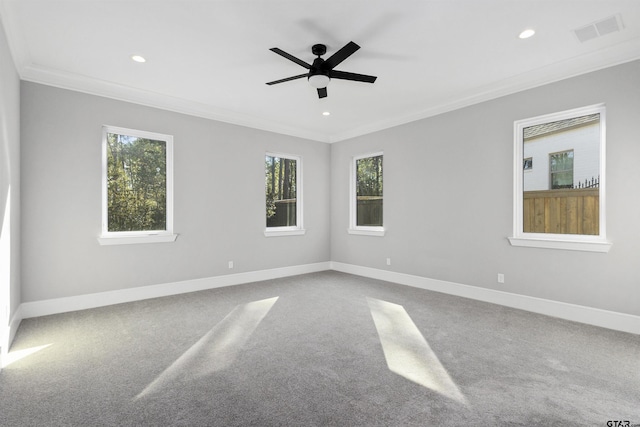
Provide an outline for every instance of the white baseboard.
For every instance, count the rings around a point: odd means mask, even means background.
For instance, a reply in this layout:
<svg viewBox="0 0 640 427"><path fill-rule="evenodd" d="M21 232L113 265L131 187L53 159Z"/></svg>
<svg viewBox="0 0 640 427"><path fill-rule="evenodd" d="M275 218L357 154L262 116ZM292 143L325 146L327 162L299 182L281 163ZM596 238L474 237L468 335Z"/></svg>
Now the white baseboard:
<svg viewBox="0 0 640 427"><path fill-rule="evenodd" d="M318 263L271 269L198 279L132 288L91 294L22 303L11 321L8 332L9 343L11 343L20 322L24 318L29 318L99 307L147 299L266 280L327 270L333 270L448 294L501 305L606 328L640 335L640 316L626 314L500 291L417 276L332 261Z"/></svg>
<svg viewBox="0 0 640 427"><path fill-rule="evenodd" d="M4 359L8 353L19 326L22 319L22 310L20 305L12 317L8 325L2 329L5 329L0 331L0 371L4 366Z"/></svg>
<svg viewBox="0 0 640 427"><path fill-rule="evenodd" d="M23 303L21 305L22 318L29 318L99 307L147 299L198 291L284 277L328 270L330 265L329 261L318 263L248 272L197 279L104 292Z"/></svg>
<svg viewBox="0 0 640 427"><path fill-rule="evenodd" d="M472 299L501 305L564 319L606 328L640 335L640 316L632 315L572 304L511 293L417 276L332 261L329 266L333 270L376 279Z"/></svg>
<svg viewBox="0 0 640 427"><path fill-rule="evenodd" d="M23 319L21 306L19 306L15 313L12 317L8 329L8 344L12 343L21 321Z"/></svg>

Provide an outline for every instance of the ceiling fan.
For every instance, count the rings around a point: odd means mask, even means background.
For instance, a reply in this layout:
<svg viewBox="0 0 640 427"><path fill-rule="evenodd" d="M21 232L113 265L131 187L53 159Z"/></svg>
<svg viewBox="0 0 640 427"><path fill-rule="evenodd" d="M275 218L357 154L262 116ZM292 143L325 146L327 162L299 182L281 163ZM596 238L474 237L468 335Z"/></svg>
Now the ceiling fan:
<svg viewBox="0 0 640 427"><path fill-rule="evenodd" d="M278 48L271 48L270 50L279 55L309 70L308 73L298 75L266 83L268 85L272 85L281 83L306 77L311 85L316 88L319 98L323 98L327 97L327 86L331 79L339 79L356 81L370 83L374 83L377 77L373 76L340 71L333 69L358 50L361 47L352 41L326 59L320 57L326 53L326 46L322 44L316 44L312 46L312 53L318 57L310 64L291 55Z"/></svg>

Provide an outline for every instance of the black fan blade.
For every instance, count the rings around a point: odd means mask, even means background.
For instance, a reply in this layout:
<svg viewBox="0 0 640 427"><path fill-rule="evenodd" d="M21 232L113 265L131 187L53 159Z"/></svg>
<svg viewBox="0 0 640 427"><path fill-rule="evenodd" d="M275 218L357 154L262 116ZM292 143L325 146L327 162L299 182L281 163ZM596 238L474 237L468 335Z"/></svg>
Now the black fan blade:
<svg viewBox="0 0 640 427"><path fill-rule="evenodd" d="M327 91L326 87L324 88L318 88L317 90L319 98L323 98L327 97Z"/></svg>
<svg viewBox="0 0 640 427"><path fill-rule="evenodd" d="M353 73L334 70L329 72L330 79L331 78L356 81L363 82L374 83L377 78L376 76L373 76Z"/></svg>
<svg viewBox="0 0 640 427"><path fill-rule="evenodd" d="M311 65L287 53L278 48L271 48L270 50L277 54L278 54L303 67L307 69L311 69Z"/></svg>
<svg viewBox="0 0 640 427"><path fill-rule="evenodd" d="M326 70L331 70L358 50L361 47L352 41L339 50L326 60L324 62L322 67Z"/></svg>
<svg viewBox="0 0 640 427"><path fill-rule="evenodd" d="M306 72L305 74L303 74L286 78L270 82L266 83L268 85L272 85L276 84L293 80L298 79L305 77L309 76L308 75Z"/></svg>

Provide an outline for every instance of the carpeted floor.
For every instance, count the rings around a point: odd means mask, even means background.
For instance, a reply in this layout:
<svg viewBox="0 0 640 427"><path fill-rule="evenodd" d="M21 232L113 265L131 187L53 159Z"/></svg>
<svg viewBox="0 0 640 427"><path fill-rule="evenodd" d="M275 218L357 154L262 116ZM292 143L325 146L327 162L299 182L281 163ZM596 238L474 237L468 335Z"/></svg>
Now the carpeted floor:
<svg viewBox="0 0 640 427"><path fill-rule="evenodd" d="M526 425L559 426L582 425L605 426L610 419L640 424L640 336L603 329L475 301L335 272L324 272L26 320L20 326L11 351L12 356L34 352L6 366L0 374L0 426L125 426L129 425L240 426L353 426Z"/></svg>

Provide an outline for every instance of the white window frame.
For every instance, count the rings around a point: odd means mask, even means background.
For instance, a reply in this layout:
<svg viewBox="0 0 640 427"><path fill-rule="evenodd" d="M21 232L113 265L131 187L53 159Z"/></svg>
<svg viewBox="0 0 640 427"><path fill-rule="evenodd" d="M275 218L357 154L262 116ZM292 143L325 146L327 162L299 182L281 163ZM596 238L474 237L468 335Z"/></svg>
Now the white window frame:
<svg viewBox="0 0 640 427"><path fill-rule="evenodd" d="M606 109L604 103L588 106L516 121L514 123L514 180L513 235L508 238L512 246L517 246L596 252L608 252L613 244L606 239L606 172ZM526 127L588 115L596 113L600 114L600 145L599 149L600 163L599 170L600 174L599 191L599 235L554 234L550 233L523 233L523 153L524 149L523 132Z"/></svg>
<svg viewBox="0 0 640 427"><path fill-rule="evenodd" d="M350 181L350 199L349 203L350 209L350 213L348 233L356 235L364 235L382 237L384 236L386 230L384 226L357 226L357 161L361 159L372 157L383 156L383 163L384 161L384 153L380 151L353 157L351 162ZM383 213L384 211L384 195L383 197ZM384 181L384 168L383 170L383 183ZM383 215L383 224L384 222L384 213Z"/></svg>
<svg viewBox="0 0 640 427"><path fill-rule="evenodd" d="M267 237L278 237L287 236L304 235L306 231L303 225L303 164L301 156L289 154L272 152L266 152L262 163L264 166L264 160L266 156L290 159L296 161L296 226L268 227L265 225L264 234ZM266 220L264 209L262 217L265 222ZM265 198L266 196L264 186L262 193Z"/></svg>
<svg viewBox="0 0 640 427"><path fill-rule="evenodd" d="M108 125L103 125L102 130L102 228L101 234L98 238L99 245L114 245L171 242L176 241L177 235L173 231L173 136L169 135ZM108 212L107 169L107 150L108 146L107 139L108 133L125 135L154 140L165 141L166 147L166 230L131 231L117 232L108 231Z"/></svg>

